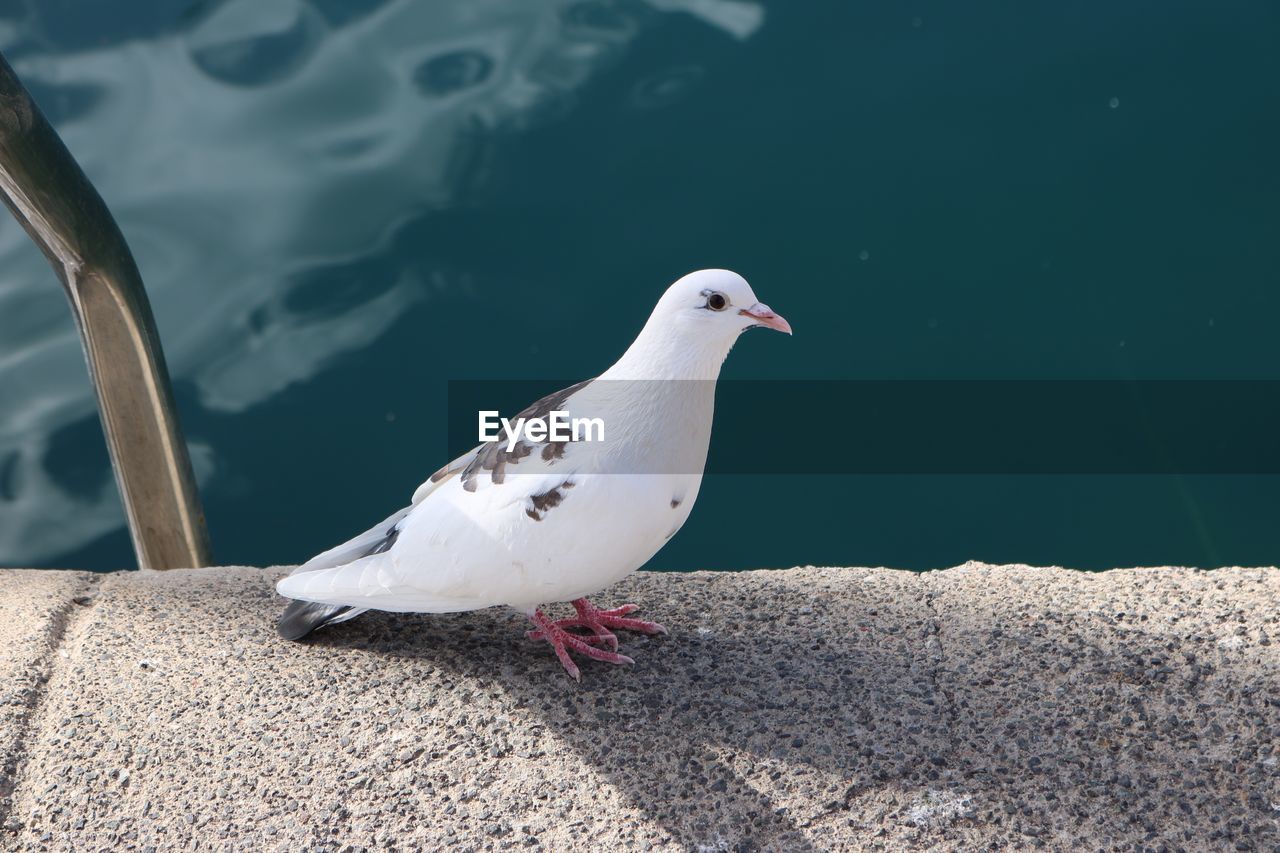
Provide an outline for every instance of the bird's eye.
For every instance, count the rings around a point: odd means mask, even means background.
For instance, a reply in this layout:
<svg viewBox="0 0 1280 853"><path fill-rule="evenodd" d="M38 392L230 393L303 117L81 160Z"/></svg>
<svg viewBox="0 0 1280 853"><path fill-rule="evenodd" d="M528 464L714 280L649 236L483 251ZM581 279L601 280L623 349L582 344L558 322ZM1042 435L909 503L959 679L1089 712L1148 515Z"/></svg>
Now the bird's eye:
<svg viewBox="0 0 1280 853"><path fill-rule="evenodd" d="M707 307L715 311L723 311L728 305L728 299L722 293L716 292L711 292L707 298Z"/></svg>

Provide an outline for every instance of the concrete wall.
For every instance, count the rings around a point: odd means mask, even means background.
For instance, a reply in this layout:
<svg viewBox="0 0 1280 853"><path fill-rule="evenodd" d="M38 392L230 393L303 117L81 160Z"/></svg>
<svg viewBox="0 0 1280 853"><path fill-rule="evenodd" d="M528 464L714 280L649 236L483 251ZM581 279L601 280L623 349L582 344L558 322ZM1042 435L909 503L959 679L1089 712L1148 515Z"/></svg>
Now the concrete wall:
<svg viewBox="0 0 1280 853"><path fill-rule="evenodd" d="M522 619L500 610L438 617L370 614L296 645L274 636L276 570L233 568L154 573L0 572L0 846L25 849L171 848L301 850L459 848L724 850L1130 848L1275 850L1280 842L1280 575L1275 569L1149 569L1083 574L1054 569L971 564L928 574L857 568L635 576L597 599L604 605L632 599L672 631L668 637L622 636L632 668L584 661L581 686L568 679L545 647L524 639Z"/></svg>

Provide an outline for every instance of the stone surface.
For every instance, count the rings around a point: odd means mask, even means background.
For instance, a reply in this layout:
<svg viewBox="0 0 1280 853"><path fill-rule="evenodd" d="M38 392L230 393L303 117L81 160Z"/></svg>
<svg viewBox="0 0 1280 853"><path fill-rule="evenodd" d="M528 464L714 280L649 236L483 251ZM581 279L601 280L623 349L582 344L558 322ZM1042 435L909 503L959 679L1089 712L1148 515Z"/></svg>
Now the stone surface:
<svg viewBox="0 0 1280 853"><path fill-rule="evenodd" d="M28 732L27 723L43 689L70 610L88 586L87 573L29 571L0 571L0 838L8 820L17 764Z"/></svg>
<svg viewBox="0 0 1280 853"><path fill-rule="evenodd" d="M669 637L621 636L633 668L584 661L582 685L569 681L545 647L523 639L524 620L499 610L447 616L368 614L296 645L274 636L276 570L220 569L108 575L86 606L67 605L84 579L49 580L55 601L43 611L70 614L54 662L53 676L26 708L8 845L18 849L185 848L308 850L373 848L769 850L882 849L1276 849L1280 844L1280 633L1280 571L1155 569L1096 573L974 565L922 575L864 568L635 576L599 597L601 605L633 600L672 630ZM0 571L0 601L43 595ZM10 695L24 675L5 663L0 695Z"/></svg>

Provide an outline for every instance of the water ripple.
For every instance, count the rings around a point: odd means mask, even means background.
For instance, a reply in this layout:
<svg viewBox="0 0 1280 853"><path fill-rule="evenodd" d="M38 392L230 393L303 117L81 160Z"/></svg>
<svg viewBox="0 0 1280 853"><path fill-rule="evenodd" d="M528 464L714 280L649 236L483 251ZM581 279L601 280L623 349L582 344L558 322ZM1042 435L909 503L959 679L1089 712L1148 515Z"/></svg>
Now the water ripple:
<svg viewBox="0 0 1280 853"><path fill-rule="evenodd" d="M438 97L449 95L479 85L489 78L495 66L493 59L478 50L461 50L444 54L425 61L414 71L414 81L420 91L427 95Z"/></svg>
<svg viewBox="0 0 1280 853"><path fill-rule="evenodd" d="M199 437L200 413L233 415L263 404L377 340L419 301L444 298L475 300L465 269L452 278L386 261L389 235L412 218L469 204L484 192L503 138L567 116L582 89L619 59L640 34L670 13L692 17L740 39L764 16L760 4L743 0L631 0L625 3L504 0L219 0L183 3L141 0L127 7L70 0L0 1L0 44L113 210L139 261L152 300L171 372L188 394L187 430ZM0 221L0 448L5 496L16 495L0 516L0 564L47 563L123 526L96 426L95 406L70 317L47 263L12 219ZM699 75L676 68L637 86L636 104L654 107L678 98ZM218 469L218 446L195 441L202 484ZM70 453L69 445L93 446L93 453Z"/></svg>
<svg viewBox="0 0 1280 853"><path fill-rule="evenodd" d="M668 69L656 75L643 79L634 85L631 96L632 104L639 109L653 109L667 106L675 103L684 97L703 77L705 73L702 68L695 66L681 66Z"/></svg>
<svg viewBox="0 0 1280 853"><path fill-rule="evenodd" d="M261 6L246 11L247 2L229 4L195 31L189 40L192 62L212 78L231 85L249 87L270 84L299 73L306 62L319 48L324 27L310 8L285 0L263 5L278 7L277 14L263 17Z"/></svg>

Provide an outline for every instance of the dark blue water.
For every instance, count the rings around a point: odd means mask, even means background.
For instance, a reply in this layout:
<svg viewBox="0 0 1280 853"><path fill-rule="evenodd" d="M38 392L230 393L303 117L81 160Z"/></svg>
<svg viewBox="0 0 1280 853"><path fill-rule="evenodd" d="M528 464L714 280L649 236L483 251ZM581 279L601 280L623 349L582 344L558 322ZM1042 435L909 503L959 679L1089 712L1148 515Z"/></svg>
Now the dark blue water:
<svg viewBox="0 0 1280 853"><path fill-rule="evenodd" d="M758 2L754 0L658 0L623 2L240 0L183 3L0 0L0 45L116 213L148 283L199 475L218 561L229 563L295 563L400 507L449 451L442 411L446 380L593 376L622 352L667 282L696 267L733 267L797 329L794 339L751 332L726 364L728 378L1280 379L1275 327L1280 304L1280 10L1270 2L1113 4ZM1280 480L1265 476L836 475L711 476L687 527L653 562L655 569L738 568L814 563L941 567L971 558L1070 565L1276 563ZM51 272L14 222L2 221L0 242L0 564L113 568L133 562L70 315ZM828 452L840 428L815 411L760 442L793 442L798 454ZM962 405L937 416L967 423L985 413ZM1026 412L1025 430L1044 429L1043 412ZM751 423L720 421L719 432L751 430Z"/></svg>

